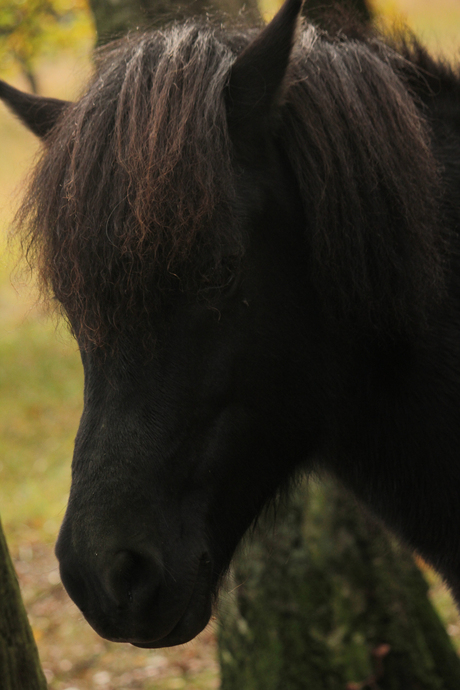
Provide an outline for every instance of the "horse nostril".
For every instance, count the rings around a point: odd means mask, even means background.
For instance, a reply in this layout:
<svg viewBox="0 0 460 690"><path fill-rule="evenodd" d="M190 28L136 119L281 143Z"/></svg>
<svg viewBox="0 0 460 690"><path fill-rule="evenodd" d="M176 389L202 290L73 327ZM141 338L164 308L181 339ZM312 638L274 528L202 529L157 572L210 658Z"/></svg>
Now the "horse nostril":
<svg viewBox="0 0 460 690"><path fill-rule="evenodd" d="M139 601L152 595L160 583L161 566L153 555L142 554L126 550L116 552L108 563L103 577L103 581L107 592L118 606L130 606L134 601L140 603Z"/></svg>

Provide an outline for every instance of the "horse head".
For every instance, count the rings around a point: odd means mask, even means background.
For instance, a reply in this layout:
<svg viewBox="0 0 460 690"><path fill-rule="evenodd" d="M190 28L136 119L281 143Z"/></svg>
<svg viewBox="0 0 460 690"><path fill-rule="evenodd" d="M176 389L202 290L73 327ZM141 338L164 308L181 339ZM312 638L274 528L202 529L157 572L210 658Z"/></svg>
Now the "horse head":
<svg viewBox="0 0 460 690"><path fill-rule="evenodd" d="M82 315L68 307L67 315L80 346L85 378L84 408L75 444L70 498L56 548L63 584L93 627L104 637L148 647L168 646L186 642L203 629L211 615L213 601L236 546L263 506L291 476L307 448L316 442L315 414L311 410L309 426L295 444L289 439L300 415L298 393L300 382L297 325L297 311L309 309L307 297L296 287L298 270L291 257L300 250L304 220L302 207L287 165L273 141L278 107L283 97L283 82L295 36L301 2L289 0L274 19L236 58L227 57L226 73L221 76L220 105L227 119L231 163L227 207L225 238L213 250L213 262L220 265L193 291L170 261L168 286L159 288L161 309L154 293L155 275L141 299L148 305L132 313L129 327L120 322L113 342L108 327L102 341L92 342L85 330L92 308ZM4 85L0 94L32 131L43 137L52 157L53 139L72 139L76 105L22 94ZM114 249L109 235L118 219L108 207L106 226L98 229L103 241ZM61 286L52 288L64 304L74 289ZM93 267L102 292L104 265ZM121 248L111 262L123 261ZM110 310L110 289L105 298ZM121 196L131 194L127 186Z"/></svg>
<svg viewBox="0 0 460 690"><path fill-rule="evenodd" d="M458 412L460 406L458 328L457 248L448 255L460 221L456 168L445 143L460 138L448 104L446 120L436 128L442 103L460 90L458 80L416 48L413 55L400 54L372 36L323 35L308 25L298 33L300 0L288 0L263 30L227 31L192 22L160 32L122 39L109 48L85 94L76 104L32 97L0 84L0 96L46 144L19 216L45 289L59 302L80 347L85 379L84 408L75 444L70 498L56 548L63 583L92 626L104 637L146 647L172 646L191 639L209 622L212 606L236 547L264 507L304 469L325 465L392 528L444 574L460 600L460 563L456 522L460 486ZM437 86L427 89L428 67Z"/></svg>

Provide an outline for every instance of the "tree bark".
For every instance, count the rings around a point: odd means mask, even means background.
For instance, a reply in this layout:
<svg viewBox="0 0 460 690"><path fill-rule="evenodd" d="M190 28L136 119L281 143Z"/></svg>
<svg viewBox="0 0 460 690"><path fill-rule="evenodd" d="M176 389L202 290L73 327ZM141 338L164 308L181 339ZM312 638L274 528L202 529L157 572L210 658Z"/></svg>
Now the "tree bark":
<svg viewBox="0 0 460 690"><path fill-rule="evenodd" d="M402 690L457 690L460 686L460 661L445 630L427 596L427 584L410 556L381 526L361 511L352 498L329 481L323 485L314 484L308 494L305 485L298 491L290 507L280 507L275 529L263 520L257 539L234 561L234 593L221 604L219 640L223 690Z"/></svg>
<svg viewBox="0 0 460 690"><path fill-rule="evenodd" d="M47 684L40 663L37 649L21 596L16 574L12 563L0 522L0 686L1 690L46 690Z"/></svg>
<svg viewBox="0 0 460 690"><path fill-rule="evenodd" d="M372 20L373 13L369 4L368 0L305 0L304 5L303 14L308 18L321 24L324 17L327 17L328 13L331 9L335 10L340 5L366 23Z"/></svg>

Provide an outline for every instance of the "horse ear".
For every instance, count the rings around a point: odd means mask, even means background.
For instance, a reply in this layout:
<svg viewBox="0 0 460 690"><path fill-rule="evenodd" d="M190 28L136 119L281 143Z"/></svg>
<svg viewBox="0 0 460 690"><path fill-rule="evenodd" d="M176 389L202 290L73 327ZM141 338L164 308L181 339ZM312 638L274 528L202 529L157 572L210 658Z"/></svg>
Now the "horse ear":
<svg viewBox="0 0 460 690"><path fill-rule="evenodd" d="M45 138L49 131L53 128L62 112L70 103L67 101L51 98L47 98L25 93L9 85L0 79L0 97L19 119L36 135L41 138Z"/></svg>
<svg viewBox="0 0 460 690"><path fill-rule="evenodd" d="M238 138L243 137L250 140L259 139L264 134L274 109L282 96L282 87L294 42L299 17L302 7L302 0L287 0L271 21L237 58L232 68L226 94L227 114L230 131Z"/></svg>

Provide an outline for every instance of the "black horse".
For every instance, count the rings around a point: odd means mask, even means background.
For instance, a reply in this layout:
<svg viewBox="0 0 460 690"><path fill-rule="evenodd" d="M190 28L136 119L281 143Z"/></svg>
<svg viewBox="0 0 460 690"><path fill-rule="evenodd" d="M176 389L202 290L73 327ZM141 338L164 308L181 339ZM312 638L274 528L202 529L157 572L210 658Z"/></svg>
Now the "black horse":
<svg viewBox="0 0 460 690"><path fill-rule="evenodd" d="M213 600L236 547L261 510L300 473L321 467L334 474L407 543L440 571L460 601L460 76L449 66L435 62L412 38L385 40L357 26L323 32L299 21L301 0L289 0L265 29L227 30L193 22L119 41L100 55L96 74L85 95L76 104L29 96L2 83L0 96L44 142L44 150L19 214L19 227L28 256L37 263L44 290L61 305L79 344L85 372L84 409L76 441L70 499L56 548L63 583L92 626L105 638L153 648L191 640L209 621Z"/></svg>

